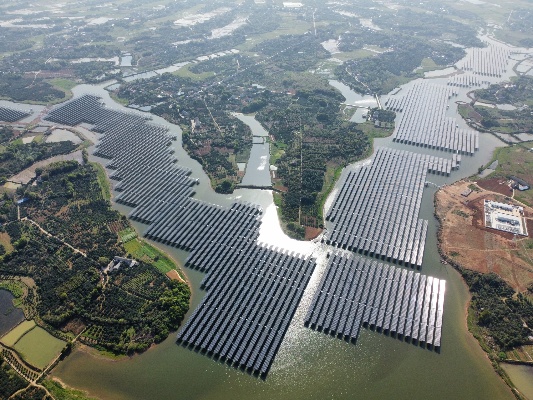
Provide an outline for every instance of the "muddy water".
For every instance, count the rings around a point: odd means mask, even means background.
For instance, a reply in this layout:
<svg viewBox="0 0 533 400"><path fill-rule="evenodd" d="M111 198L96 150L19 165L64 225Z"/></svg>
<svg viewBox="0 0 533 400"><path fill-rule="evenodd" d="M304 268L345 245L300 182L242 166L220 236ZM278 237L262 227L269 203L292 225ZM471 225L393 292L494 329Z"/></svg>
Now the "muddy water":
<svg viewBox="0 0 533 400"><path fill-rule="evenodd" d="M533 400L533 366L529 365L518 365L502 363L501 366L510 377L516 387L527 400Z"/></svg>

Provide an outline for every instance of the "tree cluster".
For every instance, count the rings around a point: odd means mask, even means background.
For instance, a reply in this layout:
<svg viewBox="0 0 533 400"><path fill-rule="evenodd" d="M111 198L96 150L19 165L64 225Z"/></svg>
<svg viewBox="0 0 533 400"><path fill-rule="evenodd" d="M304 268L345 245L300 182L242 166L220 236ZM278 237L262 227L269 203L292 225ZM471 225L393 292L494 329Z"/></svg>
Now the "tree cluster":
<svg viewBox="0 0 533 400"><path fill-rule="evenodd" d="M532 335L533 330L529 327L533 326L533 305L530 299L519 293L516 297L512 288L495 273L483 274L464 269L461 272L472 294L471 306L476 315L478 323L492 339L498 350L508 350L524 344L529 341L528 337Z"/></svg>
<svg viewBox="0 0 533 400"><path fill-rule="evenodd" d="M30 101L41 102L53 102L59 99L64 99L66 94L62 91L56 89L42 78L35 78L31 76L5 73L0 75L0 96L7 97L18 102Z"/></svg>
<svg viewBox="0 0 533 400"><path fill-rule="evenodd" d="M0 155L0 182L3 181L30 166L36 162L42 160L58 155L72 152L76 147L72 142L66 141L46 143L42 142L32 142L25 144L20 141L13 141L8 144Z"/></svg>
<svg viewBox="0 0 533 400"><path fill-rule="evenodd" d="M0 273L33 278L37 286L37 297L34 301L39 318L53 329L60 331L68 330L72 321L78 321L86 328L80 340L89 345L119 353L127 353L144 350L167 337L170 331L177 329L187 310L190 293L187 284L171 281L152 265L140 260L133 266L123 265L118 269L104 274L103 270L115 256L125 256L125 251L117 235L109 227L124 222L119 213L111 209L110 204L102 199L102 192L99 187L96 172L90 164L82 166L74 162L60 162L49 166L40 173L44 178L39 185L24 188L24 193L30 200L21 205L21 215L37 222L53 236L46 235L29 222L17 220L14 204L6 201L0 212L7 212L1 216L9 222L1 227L8 235L15 249L0 257ZM86 254L79 254L62 242L68 243Z"/></svg>
<svg viewBox="0 0 533 400"><path fill-rule="evenodd" d="M2 355L0 355L0 398L7 399L13 394L19 390L27 386L26 381L17 374L9 365L4 359Z"/></svg>

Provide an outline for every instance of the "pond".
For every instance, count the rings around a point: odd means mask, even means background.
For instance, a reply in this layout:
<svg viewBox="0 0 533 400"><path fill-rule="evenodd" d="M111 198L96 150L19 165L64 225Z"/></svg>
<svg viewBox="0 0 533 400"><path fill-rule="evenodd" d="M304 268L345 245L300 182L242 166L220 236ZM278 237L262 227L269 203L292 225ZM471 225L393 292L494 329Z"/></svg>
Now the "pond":
<svg viewBox="0 0 533 400"><path fill-rule="evenodd" d="M120 61L120 66L123 67L131 67L132 65L132 61L133 57L128 53L121 56Z"/></svg>
<svg viewBox="0 0 533 400"><path fill-rule="evenodd" d="M502 363L501 365L504 370L509 376L520 392L529 400L533 400L533 366Z"/></svg>
<svg viewBox="0 0 533 400"><path fill-rule="evenodd" d="M49 364L58 356L66 344L67 343L56 338L39 326L36 326L20 338L15 345L14 348L28 363L40 369L44 369Z"/></svg>
<svg viewBox="0 0 533 400"><path fill-rule="evenodd" d="M0 337L4 336L8 332L23 321L25 319L23 311L21 309L14 307L13 303L14 297L11 292L1 289L0 290Z"/></svg>

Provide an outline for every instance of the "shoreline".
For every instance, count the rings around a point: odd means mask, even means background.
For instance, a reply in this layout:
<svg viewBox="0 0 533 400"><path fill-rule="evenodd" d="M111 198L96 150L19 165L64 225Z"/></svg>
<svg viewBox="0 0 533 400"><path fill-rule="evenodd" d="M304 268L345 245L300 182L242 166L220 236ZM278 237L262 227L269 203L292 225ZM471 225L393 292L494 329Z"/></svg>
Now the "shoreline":
<svg viewBox="0 0 533 400"><path fill-rule="evenodd" d="M499 377L509 388L514 396L519 400L525 400L516 387L507 373L502 368L499 361L491 358L489 353L485 349L488 345L483 340L481 336L478 338L472 331L469 319L471 316L471 308L472 294L468 285L462 275L461 270L464 269L469 269L462 266L449 257L444 252L442 249L442 225L440 216L438 212L437 197L438 190L434 196L434 216L438 223L437 234L437 245L439 254L442 260L446 262L457 272L458 272L462 283L466 288L468 292L468 298L464 308L464 323L470 338L474 340L485 355L484 359L491 365L494 371ZM454 184L462 180L462 179L452 183ZM532 363L525 365L533 365Z"/></svg>
<svg viewBox="0 0 533 400"><path fill-rule="evenodd" d="M176 270L182 281L188 285L192 295L193 291L189 276L185 273L185 265L177 261L170 253L163 249L153 241L149 242L141 233L135 225L132 224L130 219L130 226L135 230L138 239L154 247L172 262L177 267ZM127 218L127 214L122 212L121 210L117 208L117 204L114 199L115 197L115 192L107 169L104 163L102 163L100 158L96 157L91 153L89 156L89 161L100 165L105 174L106 180L110 195L109 201L112 208ZM91 150L93 150L96 143L92 143Z"/></svg>
<svg viewBox="0 0 533 400"><path fill-rule="evenodd" d="M126 358L130 359L138 355L144 354L144 352L136 354L131 357L125 356L118 359L101 354L98 350L88 346L82 345L86 347L79 350L92 356L112 362L125 361ZM154 244L150 243L164 254L168 256L176 265L180 265L180 271L184 271L185 268L178 263L175 262L175 258L169 255L166 251L162 249L158 242L154 242ZM355 164L357 164L371 158L374 152L374 141L372 137L372 144L369 150L369 153L367 157L364 157ZM468 313L471 297L468 300L465 305L465 316L467 323L467 329L468 327ZM147 349L146 352L157 347L158 346L154 344ZM338 179L332 184L331 188L333 192L333 190ZM193 285L189 285L191 292L191 296L193 293ZM470 330L468 330L471 338L475 338ZM111 199L111 204L116 205ZM187 277L188 283L190 282L189 277ZM464 285L465 284L464 280L461 276ZM349 164L350 167L354 164ZM121 213L123 216L124 214L122 211ZM328 196L326 196L327 201ZM489 359L487 354L487 359ZM106 173L107 176L107 170Z"/></svg>
<svg viewBox="0 0 533 400"><path fill-rule="evenodd" d="M101 398L95 395L90 393L88 390L84 390L77 388L71 386L67 384L57 376L50 376L49 374L49 380L58 384L64 388L65 389L72 391L77 391L83 393L88 398L92 400L93 399L98 400L102 400Z"/></svg>

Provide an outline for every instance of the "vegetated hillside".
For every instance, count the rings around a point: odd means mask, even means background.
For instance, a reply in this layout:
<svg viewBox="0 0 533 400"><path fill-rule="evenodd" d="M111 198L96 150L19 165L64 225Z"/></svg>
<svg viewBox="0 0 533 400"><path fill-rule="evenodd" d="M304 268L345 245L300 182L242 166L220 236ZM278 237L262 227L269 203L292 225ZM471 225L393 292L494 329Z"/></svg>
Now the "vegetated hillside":
<svg viewBox="0 0 533 400"><path fill-rule="evenodd" d="M316 46L318 39L302 34L297 40L304 41L310 53L289 57L275 53L273 47L276 42L286 46L296 46L294 35L260 43L266 54L258 57L262 62L257 66L248 57L238 55L199 62L189 69L193 73L202 74L203 80L195 83L189 79L166 74L146 81L129 83L119 88L118 95L133 104L142 105L156 104L151 111L183 127L183 145L192 157L199 161L211 179L213 187L218 191L232 191L235 184L241 180L235 162L247 162L251 145L251 131L242 122L231 116L231 112L256 112L256 119L260 121L274 138L271 147L272 161L278 168L275 184L285 192L278 199L285 225L293 237L304 238L305 227L322 228L322 204L333 184L340 167L361 158L370 148L369 137L359 129L355 123L348 122L340 110L344 97L322 77L306 72L293 72L311 66L323 54ZM238 63L243 71L237 74L234 69ZM216 84L219 79L226 79L223 85Z"/></svg>
<svg viewBox="0 0 533 400"><path fill-rule="evenodd" d="M188 308L190 292L187 284L170 280L154 266L154 260L138 260L138 264L131 267L124 263L119 269L106 273L102 271L115 256L127 256L117 234L117 230L130 228L126 219L110 208L109 202L103 199L94 167L90 164L80 165L73 160L51 164L41 171L40 184L19 189L19 195L29 200L20 205L21 220L16 219L17 213L14 201L6 197L0 211L0 217L7 221L0 229L8 234L14 250L0 257L0 274L32 277L37 286L37 297L32 302L41 321L54 329L75 334L83 333L80 340L89 345L119 353L141 351L166 338L170 331L177 329ZM53 236L48 236L41 229L45 230Z"/></svg>
<svg viewBox="0 0 533 400"><path fill-rule="evenodd" d="M336 68L335 72L338 78L360 93L368 92L372 93L385 94L404 82L419 76L417 72L423 72L425 68L434 68L453 64L463 57L465 53L464 49L452 45L447 41L451 40L467 47L483 45L477 37L476 30L472 27L435 12L417 12L405 8L394 12L378 10L370 10L366 16L378 28L356 27L342 34L339 38L339 49L346 52L363 51L375 52L371 57L355 58Z"/></svg>
<svg viewBox="0 0 533 400"><path fill-rule="evenodd" d="M493 273L482 274L463 268L459 269L472 294L471 309L473 313L472 320L477 326L479 332L494 354L498 354L499 358L506 359L505 354L499 354L522 345L530 343L533 333L533 284L529 289L527 294L515 293L511 287L497 275Z"/></svg>
<svg viewBox="0 0 533 400"><path fill-rule="evenodd" d="M495 159L499 161L494 172L485 178L478 181L481 186L484 182L498 179L504 182L508 182L510 176L514 176L524 180L531 186L533 183L533 153L531 149L533 146L533 142L525 142L515 145L497 149L495 152ZM516 200L533 208L533 192L531 189L523 191L516 190L512 191L508 185L500 185L501 188L507 190L501 190L507 195L511 196Z"/></svg>
<svg viewBox="0 0 533 400"><path fill-rule="evenodd" d="M369 149L370 143L368 137L353 123L344 121L339 111L341 95L333 89L327 91L314 89L311 85L308 90L298 90L294 96L279 94L258 112L256 118L264 124L274 138L271 153L279 152L279 158L273 160L278 168L277 173L278 178L277 185L282 188L281 201L281 215L293 235L301 238L303 234L301 226L322 227L322 211L323 203L334 181L337 169L362 157Z"/></svg>
<svg viewBox="0 0 533 400"><path fill-rule="evenodd" d="M354 33L350 33L343 36L340 42L339 48L345 51L351 51L360 50L369 45L376 46L382 49L380 53L368 58L350 60L346 63L337 67L335 71L338 78L360 93L368 92L372 93L385 94L406 81L418 77L417 70L427 59L428 66L444 66L453 64L464 56L464 50L440 41L429 41L403 34L375 32L371 33L367 30L362 30L361 35Z"/></svg>
<svg viewBox="0 0 533 400"><path fill-rule="evenodd" d="M64 92L53 87L52 85L41 78L36 79L32 76L13 74L2 74L0 77L0 97L11 99L18 102L26 102L24 101L47 103L60 101L64 99L67 100Z"/></svg>
<svg viewBox="0 0 533 400"><path fill-rule="evenodd" d="M218 85L205 90L206 84L195 83L188 79L174 76L170 74L165 74L149 81L133 82L122 86L118 92L120 97L128 100L129 104L146 105L155 104L151 112L164 118L173 123L180 125L183 130L183 146L190 156L200 163L210 178L213 188L220 192L231 193L235 185L239 183L242 177L238 173L237 162L247 162L252 144L252 135L249 127L239 120L231 115L231 111L241 111L241 100L225 85ZM229 186L225 188L224 182L230 182ZM177 97L176 92L183 93Z"/></svg>
<svg viewBox="0 0 533 400"><path fill-rule="evenodd" d="M491 85L485 89L479 89L474 92L476 99L483 102L498 104L528 105L533 106L533 77L525 75L522 75L510 81Z"/></svg>
<svg viewBox="0 0 533 400"><path fill-rule="evenodd" d="M462 115L470 119L473 123L478 124L483 128L491 131L508 134L533 133L533 119L531 115L533 104L533 77L523 75L510 81L491 85L486 89L480 89L476 90L472 93L474 98L478 101L486 103L512 105L516 109L509 110L488 107L474 104L474 106L468 105L462 107L467 109L462 112Z"/></svg>

